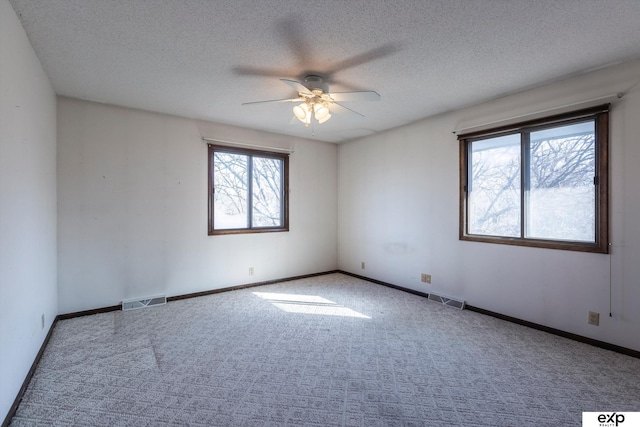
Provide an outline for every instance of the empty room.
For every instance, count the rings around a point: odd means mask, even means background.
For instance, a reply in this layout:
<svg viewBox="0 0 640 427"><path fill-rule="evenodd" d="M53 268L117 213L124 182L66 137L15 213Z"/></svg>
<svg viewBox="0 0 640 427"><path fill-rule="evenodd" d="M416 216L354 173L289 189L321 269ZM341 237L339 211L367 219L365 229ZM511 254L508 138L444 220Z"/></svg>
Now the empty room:
<svg viewBox="0 0 640 427"><path fill-rule="evenodd" d="M0 418L3 426L624 426L640 425L640 5L637 0L398 0L256 1L190 0L0 0Z"/></svg>

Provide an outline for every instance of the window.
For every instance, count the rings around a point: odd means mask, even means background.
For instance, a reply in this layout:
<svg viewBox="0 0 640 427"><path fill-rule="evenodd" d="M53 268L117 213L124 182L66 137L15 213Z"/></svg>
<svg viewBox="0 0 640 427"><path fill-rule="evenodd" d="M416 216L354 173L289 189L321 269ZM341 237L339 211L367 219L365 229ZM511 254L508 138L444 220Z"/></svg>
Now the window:
<svg viewBox="0 0 640 427"><path fill-rule="evenodd" d="M269 232L288 231L288 154L261 151L214 145L209 145L209 235Z"/></svg>
<svg viewBox="0 0 640 427"><path fill-rule="evenodd" d="M608 253L608 104L597 107L500 128L460 135L460 239L465 240L592 252Z"/></svg>

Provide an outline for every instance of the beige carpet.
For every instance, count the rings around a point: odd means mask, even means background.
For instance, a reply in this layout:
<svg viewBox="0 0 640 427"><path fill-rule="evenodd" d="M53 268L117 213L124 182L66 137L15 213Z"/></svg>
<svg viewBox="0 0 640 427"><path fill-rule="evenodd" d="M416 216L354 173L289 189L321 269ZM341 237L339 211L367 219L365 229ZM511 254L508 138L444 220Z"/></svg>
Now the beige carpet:
<svg viewBox="0 0 640 427"><path fill-rule="evenodd" d="M12 426L66 425L91 426L580 426L582 411L640 411L640 360L475 313L448 308L427 299L340 274L329 275L222 293L134 311L109 313L60 321L12 422Z"/></svg>

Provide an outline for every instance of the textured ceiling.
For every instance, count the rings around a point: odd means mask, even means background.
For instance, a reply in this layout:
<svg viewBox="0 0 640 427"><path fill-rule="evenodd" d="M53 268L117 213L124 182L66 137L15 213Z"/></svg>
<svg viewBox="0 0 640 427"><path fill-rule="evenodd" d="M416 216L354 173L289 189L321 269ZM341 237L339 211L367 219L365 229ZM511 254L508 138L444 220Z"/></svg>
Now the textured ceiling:
<svg viewBox="0 0 640 427"><path fill-rule="evenodd" d="M470 105L595 68L640 57L640 0L348 0L295 1L291 0L10 0L57 94L332 142L339 142L393 128L418 119ZM331 91L376 90L381 96L380 102L350 102L345 105L367 116L357 121L350 116L336 115L324 124L306 128L299 122L291 124L291 103L240 106L244 102L294 97L296 93L278 78L301 79L311 71L328 79Z"/></svg>

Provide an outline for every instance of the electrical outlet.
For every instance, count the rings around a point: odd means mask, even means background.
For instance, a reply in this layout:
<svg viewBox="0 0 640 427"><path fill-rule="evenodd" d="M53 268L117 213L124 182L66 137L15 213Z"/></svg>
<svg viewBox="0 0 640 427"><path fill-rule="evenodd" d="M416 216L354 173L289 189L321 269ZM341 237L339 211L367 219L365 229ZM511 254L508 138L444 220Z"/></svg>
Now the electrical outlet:
<svg viewBox="0 0 640 427"><path fill-rule="evenodd" d="M422 273L421 276L421 282L430 284L431 282L431 275L424 273Z"/></svg>
<svg viewBox="0 0 640 427"><path fill-rule="evenodd" d="M249 270L249 276L253 276L254 274L254 267L250 267Z"/></svg>
<svg viewBox="0 0 640 427"><path fill-rule="evenodd" d="M589 311L588 318L588 324L596 326L599 326L599 313L595 312Z"/></svg>
<svg viewBox="0 0 640 427"><path fill-rule="evenodd" d="M44 312L41 316L41 329L44 329L45 325L45 317Z"/></svg>
<svg viewBox="0 0 640 427"><path fill-rule="evenodd" d="M363 260L361 263L361 269L363 269L364 271L365 267L365 263Z"/></svg>

